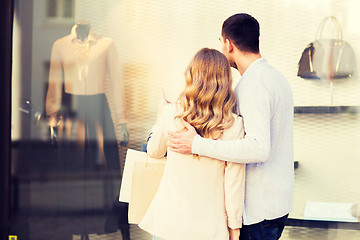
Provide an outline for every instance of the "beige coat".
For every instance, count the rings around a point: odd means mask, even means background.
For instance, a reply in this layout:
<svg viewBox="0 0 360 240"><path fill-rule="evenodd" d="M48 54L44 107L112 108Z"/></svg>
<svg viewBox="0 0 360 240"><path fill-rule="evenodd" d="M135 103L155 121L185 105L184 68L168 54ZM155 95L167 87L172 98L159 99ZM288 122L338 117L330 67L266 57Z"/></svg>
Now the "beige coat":
<svg viewBox="0 0 360 240"><path fill-rule="evenodd" d="M173 119L176 115L176 109L174 105L166 105L162 114L153 128L153 133L148 145L148 154L152 157L163 157L167 151L167 165L157 193L139 226L153 235L166 240L224 240L229 239L227 227L238 228L242 227L242 220L244 201L245 173L245 165L232 163L208 158L180 154L167 150L166 145L168 130L174 131L182 129L180 121ZM234 115L235 119L233 126L224 132L222 139L227 140L244 137L243 121L241 117Z"/></svg>

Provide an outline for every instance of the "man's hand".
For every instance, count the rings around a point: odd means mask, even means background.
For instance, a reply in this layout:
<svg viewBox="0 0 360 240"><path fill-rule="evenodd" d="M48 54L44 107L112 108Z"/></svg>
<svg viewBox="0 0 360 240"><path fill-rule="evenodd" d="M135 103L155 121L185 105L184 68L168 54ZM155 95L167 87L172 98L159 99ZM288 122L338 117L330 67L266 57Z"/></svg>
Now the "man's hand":
<svg viewBox="0 0 360 240"><path fill-rule="evenodd" d="M229 240L238 240L240 236L240 230L238 227L237 229L233 229L229 228Z"/></svg>
<svg viewBox="0 0 360 240"><path fill-rule="evenodd" d="M168 140L167 145L171 151L184 154L192 154L192 146L193 140L197 133L194 127L193 127L188 123L184 121L183 122L183 123L187 131L183 132L168 132Z"/></svg>

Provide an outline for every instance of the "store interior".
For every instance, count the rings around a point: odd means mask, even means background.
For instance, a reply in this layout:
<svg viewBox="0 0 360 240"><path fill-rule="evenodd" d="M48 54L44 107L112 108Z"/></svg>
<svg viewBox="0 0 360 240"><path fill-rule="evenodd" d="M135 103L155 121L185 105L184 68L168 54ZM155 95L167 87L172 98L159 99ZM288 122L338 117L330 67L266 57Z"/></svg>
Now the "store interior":
<svg viewBox="0 0 360 240"><path fill-rule="evenodd" d="M105 212L113 207L113 198L118 194L127 148L141 150L156 119L158 102L164 97L174 103L184 86L184 71L191 58L198 49L205 47L220 49L219 39L222 22L234 13L245 12L255 17L260 23L260 48L262 56L283 73L292 87L294 98L294 169L295 173L294 206L281 239L288 240L312 239L316 240L329 239L360 239L360 173L360 81L359 77L360 61L360 16L358 12L360 4L357 0L271 0L233 0L227 5L222 1L190 0L178 1L162 0L154 1L108 0L104 1L88 0L14 0L14 7L12 87L12 96L11 223L11 231L21 239L123 239L150 240L151 236L133 224L128 227L119 226L113 231L98 232L90 230L106 223L108 216ZM118 146L119 172L107 172L105 146L100 147L105 153L97 153L100 168L84 173L81 165L69 161L64 165L59 154L59 149L72 146L61 145L49 126L49 119L46 114L54 42L70 34L72 28L77 21L87 21L94 34L112 40L122 88L121 92L126 106L128 142ZM305 78L298 76L299 60L308 44L322 38L343 40L350 46L355 57L353 61L354 70L350 75L337 78ZM119 111L118 96L109 80L105 79L104 90L112 119L116 119ZM124 131L123 124L115 124L113 131L119 141ZM72 230L74 226L85 226L88 221L86 236ZM322 29L321 22L329 16L334 16L338 22L328 21ZM233 75L234 86L241 77L234 69ZM126 205L121 205L118 210L126 216ZM65 126L63 132L56 133L65 137L67 131ZM84 211L92 213L84 216Z"/></svg>

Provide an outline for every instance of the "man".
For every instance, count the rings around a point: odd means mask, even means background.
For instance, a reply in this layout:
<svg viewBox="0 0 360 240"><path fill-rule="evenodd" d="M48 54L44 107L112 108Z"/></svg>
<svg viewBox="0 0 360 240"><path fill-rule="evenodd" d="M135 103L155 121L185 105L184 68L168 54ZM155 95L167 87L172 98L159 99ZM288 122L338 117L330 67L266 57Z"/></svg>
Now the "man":
<svg viewBox="0 0 360 240"><path fill-rule="evenodd" d="M237 14L230 17L223 23L222 32L220 39L223 53L228 59L232 67L236 68L242 76L235 89L237 97L237 112L243 117L246 134L245 138L231 141L212 140L200 137L192 126L185 123L189 131L181 133L169 132L168 147L173 151L186 154L197 154L227 161L247 164L246 173L245 206L243 216L243 227L241 228L240 239L252 239L257 240L268 239L279 239L285 226L288 215L292 208L293 188L293 101L292 92L288 82L282 74L268 63L261 55L259 49L259 25L256 19L247 14Z"/></svg>

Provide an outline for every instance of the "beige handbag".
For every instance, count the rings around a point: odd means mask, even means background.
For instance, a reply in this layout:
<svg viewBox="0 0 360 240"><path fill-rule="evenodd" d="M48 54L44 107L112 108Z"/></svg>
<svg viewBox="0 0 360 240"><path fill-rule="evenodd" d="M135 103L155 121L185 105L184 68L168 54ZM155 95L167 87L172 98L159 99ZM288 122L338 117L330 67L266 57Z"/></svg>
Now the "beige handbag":
<svg viewBox="0 0 360 240"><path fill-rule="evenodd" d="M320 24L315 38L316 40L308 44L308 45L303 52L298 64L298 71L297 75L305 79L331 79L348 78L352 76L356 71L357 66L355 53L350 44L343 39L343 35L340 23L335 16L328 16ZM336 30L336 37L330 38L325 38L322 36L325 25L331 23L334 31Z"/></svg>
<svg viewBox="0 0 360 240"><path fill-rule="evenodd" d="M147 156L147 153L134 150L128 149L124 168L124 172L120 192L119 201L129 202L129 223L137 224L141 221L157 191L159 185L163 174L166 162L166 158L156 159Z"/></svg>

